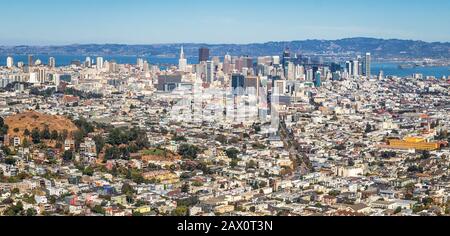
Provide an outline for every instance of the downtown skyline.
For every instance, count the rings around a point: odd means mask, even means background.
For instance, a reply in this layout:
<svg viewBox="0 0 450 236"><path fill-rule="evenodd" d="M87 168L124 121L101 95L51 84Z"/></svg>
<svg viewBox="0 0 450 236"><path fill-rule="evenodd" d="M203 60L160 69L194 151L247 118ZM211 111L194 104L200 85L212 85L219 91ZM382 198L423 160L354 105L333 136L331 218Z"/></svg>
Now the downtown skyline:
<svg viewBox="0 0 450 236"><path fill-rule="evenodd" d="M0 20L5 23L3 29L4 35L0 40L0 45L8 46L21 45L57 45L102 43L140 44L177 43L206 43L210 44L227 43L243 44L310 39L334 39L352 37L365 37L411 39L432 42L437 41L446 42L450 41L450 32L446 24L450 19L446 11L450 5L448 1L435 0L436 5L420 1L406 1L402 0L391 2L383 0L372 3L347 0L338 2L325 0L317 1L300 1L284 0L275 2L271 1L246 1L208 2L201 0L185 2L173 0L161 2L143 1L139 0L131 2L119 1L98 1L91 3L83 0L78 2L42 0L38 2L25 0L18 3L9 3L4 7L5 13L0 16Z"/></svg>

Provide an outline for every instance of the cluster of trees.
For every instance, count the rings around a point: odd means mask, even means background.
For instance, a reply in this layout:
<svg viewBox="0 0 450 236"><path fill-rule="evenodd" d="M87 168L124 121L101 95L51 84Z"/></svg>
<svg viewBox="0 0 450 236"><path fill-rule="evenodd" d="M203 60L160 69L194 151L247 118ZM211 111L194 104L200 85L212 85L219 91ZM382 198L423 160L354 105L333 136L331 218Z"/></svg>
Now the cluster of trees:
<svg viewBox="0 0 450 236"><path fill-rule="evenodd" d="M73 88L67 88L63 91L65 95L70 95L79 97L83 99L98 99L103 97L103 95L101 94L89 92L80 91ZM39 88L34 87L30 89L30 94L37 96L41 96L46 98L49 97L53 96L54 94L58 92L55 88L48 88L44 90L40 90Z"/></svg>
<svg viewBox="0 0 450 236"><path fill-rule="evenodd" d="M65 162L69 162L73 161L74 157L74 153L72 151L68 150L66 151L62 154L62 157Z"/></svg>
<svg viewBox="0 0 450 236"><path fill-rule="evenodd" d="M100 136L95 137L94 141L101 146L97 148L104 147L107 143L109 148L106 148L105 155L106 160L118 159L129 159L130 153L134 153L139 151L150 147L147 136L146 132L137 128L127 129L119 128L115 128L110 131L108 136L106 140L105 140Z"/></svg>
<svg viewBox="0 0 450 236"><path fill-rule="evenodd" d="M1 116L0 118L0 135L1 137L7 134L9 128L8 125L7 126L4 122L4 120Z"/></svg>
<svg viewBox="0 0 450 236"><path fill-rule="evenodd" d="M189 208L194 206L199 203L199 201L198 197L189 197L189 198L177 200L177 207L176 209L172 211L171 215L174 216L188 216L189 212Z"/></svg>
<svg viewBox="0 0 450 236"><path fill-rule="evenodd" d="M30 208L25 211L23 205L24 204L20 201L15 204L17 205L12 205L8 208L5 210L4 215L9 216L33 216L37 215L37 211L33 208Z"/></svg>
<svg viewBox="0 0 450 236"><path fill-rule="evenodd" d="M232 159L236 159L238 158L238 154L241 152L235 148L229 148L231 149L227 149L225 152L228 157L228 158Z"/></svg>
<svg viewBox="0 0 450 236"><path fill-rule="evenodd" d="M227 149L225 152L228 158L232 159L230 165L230 167L234 168L235 167L238 165L238 160L239 162L238 155L241 152L235 148L229 148L231 149Z"/></svg>
<svg viewBox="0 0 450 236"><path fill-rule="evenodd" d="M192 159L190 160L196 159L200 150L197 146L189 144L183 144L179 146L178 150L178 154L182 156L185 159Z"/></svg>
<svg viewBox="0 0 450 236"><path fill-rule="evenodd" d="M253 130L254 128L255 133L257 133L261 132L261 125L256 123L252 125Z"/></svg>
<svg viewBox="0 0 450 236"><path fill-rule="evenodd" d="M103 95L101 94L89 92L86 92L74 89L75 88L66 88L64 92L65 95L70 95L79 97L83 99L99 99L103 97Z"/></svg>
<svg viewBox="0 0 450 236"><path fill-rule="evenodd" d="M134 195L136 192L133 187L129 184L128 183L124 183L121 188L122 195L123 194L125 194L127 199L127 202L131 204L134 202Z"/></svg>
<svg viewBox="0 0 450 236"><path fill-rule="evenodd" d="M43 140L53 140L57 141L62 142L68 137L68 131L66 130L62 131L64 132L59 132L55 130L50 131L49 127L45 126L43 130L37 129L39 128L34 128L31 132L27 129L23 130L23 135L26 137L31 137L33 143L35 144L39 144ZM14 130L14 132L21 132L18 130Z"/></svg>
<svg viewBox="0 0 450 236"><path fill-rule="evenodd" d="M174 141L183 142L187 142L187 139L183 136L174 135L172 139Z"/></svg>
<svg viewBox="0 0 450 236"><path fill-rule="evenodd" d="M150 147L146 133L146 132L135 127L130 129L124 128L116 128L106 125L89 122L85 118L81 118L73 121L79 130L73 133L76 148L79 148L80 143L87 137L89 133L92 133L99 129L105 130L109 134L106 138L101 135L94 136L93 139L96 145L96 149L97 155L105 149L105 160L124 159L129 160L130 154Z"/></svg>
<svg viewBox="0 0 450 236"><path fill-rule="evenodd" d="M424 169L423 171L423 167L415 165L411 165L413 166L408 167L407 171L411 173L423 173Z"/></svg>
<svg viewBox="0 0 450 236"><path fill-rule="evenodd" d="M370 133L376 131L376 127L374 125L370 125L369 123L366 124L365 133Z"/></svg>
<svg viewBox="0 0 450 236"><path fill-rule="evenodd" d="M450 135L448 131L446 130L442 130L444 131L440 131L436 136L435 139L439 140L443 140L447 139L450 143Z"/></svg>
<svg viewBox="0 0 450 236"><path fill-rule="evenodd" d="M186 161L181 164L180 167L181 170L188 171L186 174L182 174L181 178L186 178L186 179L191 177L189 173L196 170L200 170L204 172L204 174L212 174L212 171L207 164L203 162L191 161Z"/></svg>
<svg viewBox="0 0 450 236"><path fill-rule="evenodd" d="M224 135L220 134L218 135L217 135L215 139L216 141L221 143L225 145L226 144L237 144L241 141L238 137L234 137L228 138Z"/></svg>
<svg viewBox="0 0 450 236"><path fill-rule="evenodd" d="M134 146L119 147L117 146L113 146L106 148L105 155L105 159L108 160L114 160L118 159L129 160L130 157L130 153L137 151L137 148L133 148Z"/></svg>
<svg viewBox="0 0 450 236"><path fill-rule="evenodd" d="M75 147L78 149L80 145L83 141L88 135L90 133L94 132L96 127L96 124L91 123L86 120L87 119L81 118L72 122L77 126L78 130L79 131L74 132L73 135L74 140L75 144Z"/></svg>
<svg viewBox="0 0 450 236"><path fill-rule="evenodd" d="M397 153L393 151L385 151L381 153L381 157L385 159L391 158L395 158L397 155Z"/></svg>
<svg viewBox="0 0 450 236"><path fill-rule="evenodd" d="M421 155L421 159L423 160L427 160L427 159L431 158L431 153L428 151L422 151Z"/></svg>
<svg viewBox="0 0 450 236"><path fill-rule="evenodd" d="M135 127L130 129L118 128L112 129L109 133L108 140L107 138L107 143L111 145L129 145L133 143L141 150L150 146L148 140L147 136L145 131L143 131L138 128Z"/></svg>
<svg viewBox="0 0 450 236"><path fill-rule="evenodd" d="M48 88L44 90L39 90L39 88L34 87L30 89L30 94L37 96L41 96L46 98L50 97L57 92L55 88Z"/></svg>

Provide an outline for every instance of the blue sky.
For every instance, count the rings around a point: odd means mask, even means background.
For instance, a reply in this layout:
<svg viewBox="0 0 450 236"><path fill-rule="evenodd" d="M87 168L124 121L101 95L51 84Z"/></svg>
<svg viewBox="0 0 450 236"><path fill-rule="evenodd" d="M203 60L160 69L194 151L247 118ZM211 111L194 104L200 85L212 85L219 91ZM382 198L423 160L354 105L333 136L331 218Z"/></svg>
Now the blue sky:
<svg viewBox="0 0 450 236"><path fill-rule="evenodd" d="M1 24L0 45L52 45L78 43L121 43L138 44L191 42L214 43L243 43L311 39L334 39L359 36L386 38L417 39L428 41L450 41L450 1L446 0L154 0L24 0L18 1L0 0L1 7L0 20Z"/></svg>

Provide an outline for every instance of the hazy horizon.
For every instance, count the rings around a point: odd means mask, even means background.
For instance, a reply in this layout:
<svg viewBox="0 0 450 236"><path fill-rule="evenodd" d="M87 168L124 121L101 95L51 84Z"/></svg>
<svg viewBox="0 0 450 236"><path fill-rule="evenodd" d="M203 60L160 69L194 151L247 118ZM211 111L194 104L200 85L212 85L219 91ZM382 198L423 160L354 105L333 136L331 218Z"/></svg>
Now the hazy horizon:
<svg viewBox="0 0 450 236"><path fill-rule="evenodd" d="M123 44L138 45L161 44L176 44L194 42L209 44L242 44L313 39L331 40L340 38L363 37L390 39L408 39L430 42L450 42L449 13L450 1L442 0L425 1L417 0L398 0L394 1L380 0L375 2L351 0L336 1L332 0L282 0L278 1L258 0L239 1L235 0L220 1L193 0L188 2L175 0L157 1L134 0L134 1L106 0L90 1L86 0L68 1L43 0L39 1L24 0L9 2L3 5L3 12L0 16L0 20L3 24L0 45L9 46L22 45L45 46L49 45L94 44Z"/></svg>
<svg viewBox="0 0 450 236"><path fill-rule="evenodd" d="M288 42L305 41L335 41L349 39L365 38L366 39L389 40L419 41L430 43L450 43L450 41L428 41L417 39L403 38L405 39L399 38L380 38L374 37L356 36L354 37L350 37L331 39L309 38L303 39L299 39L276 41L272 40L272 41L255 42L245 43L223 43L219 42L215 43L195 42L170 42L139 44L123 42L111 42L99 43L101 42L91 43L87 42L85 43L77 43L77 42L62 44L24 44L8 45L4 44L4 45L0 44L1 47L18 47L22 46L31 47L57 47L64 46L81 45L79 46L86 45L124 45L135 46L158 45L188 45L192 44L205 45L240 45L263 44L275 42L278 43Z"/></svg>

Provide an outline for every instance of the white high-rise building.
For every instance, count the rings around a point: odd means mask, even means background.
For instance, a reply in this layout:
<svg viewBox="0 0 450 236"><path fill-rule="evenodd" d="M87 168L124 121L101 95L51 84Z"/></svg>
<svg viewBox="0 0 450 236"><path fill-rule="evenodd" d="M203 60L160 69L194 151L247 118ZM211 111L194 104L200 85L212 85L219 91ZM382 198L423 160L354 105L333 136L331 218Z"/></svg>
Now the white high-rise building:
<svg viewBox="0 0 450 236"><path fill-rule="evenodd" d="M55 68L56 64L56 61L54 57L50 57L49 59L49 63L48 64L50 68Z"/></svg>
<svg viewBox="0 0 450 236"><path fill-rule="evenodd" d="M306 81L310 81L309 82L313 81L314 77L314 74L313 69L308 69L306 72Z"/></svg>
<svg viewBox="0 0 450 236"><path fill-rule="evenodd" d="M365 62L365 69L364 73L367 78L370 78L371 76L371 53L366 53Z"/></svg>
<svg viewBox="0 0 450 236"><path fill-rule="evenodd" d="M181 49L179 61L179 70L183 72L186 72L187 64L187 59L185 58L184 49L182 45Z"/></svg>
<svg viewBox="0 0 450 236"><path fill-rule="evenodd" d="M384 73L381 69L378 76L379 81L380 80L383 80L384 78Z"/></svg>
<svg viewBox="0 0 450 236"><path fill-rule="evenodd" d="M352 62L350 61L346 61L345 65L347 66L345 68L348 75L349 76L351 76L353 73L353 69Z"/></svg>
<svg viewBox="0 0 450 236"><path fill-rule="evenodd" d="M96 62L97 69L103 69L104 65L104 62L103 57L97 57Z"/></svg>
<svg viewBox="0 0 450 236"><path fill-rule="evenodd" d="M206 82L208 83L212 83L214 80L214 62L212 61L207 61L206 68Z"/></svg>
<svg viewBox="0 0 450 236"><path fill-rule="evenodd" d="M92 61L90 57L86 57L85 61L84 65L85 63L85 67L91 67L92 65Z"/></svg>
<svg viewBox="0 0 450 236"><path fill-rule="evenodd" d="M36 72L32 72L29 74L29 78L28 82L33 84L37 84L39 83L37 74Z"/></svg>
<svg viewBox="0 0 450 236"><path fill-rule="evenodd" d="M14 59L13 58L9 56L8 58L7 56L7 63L6 63L8 68L12 68L14 65Z"/></svg>
<svg viewBox="0 0 450 236"><path fill-rule="evenodd" d="M353 66L352 75L356 77L357 75L358 77L359 71L359 61L357 60L352 62Z"/></svg>
<svg viewBox="0 0 450 236"><path fill-rule="evenodd" d="M143 63L143 68L141 69L145 72L149 71L149 64L147 60L146 59Z"/></svg>
<svg viewBox="0 0 450 236"><path fill-rule="evenodd" d="M41 84L46 82L46 78L47 74L45 69L44 68L40 68L38 69L37 80L40 84L41 82Z"/></svg>
<svg viewBox="0 0 450 236"><path fill-rule="evenodd" d="M53 78L53 82L58 88L60 84L60 74L54 74Z"/></svg>
<svg viewBox="0 0 450 236"><path fill-rule="evenodd" d="M223 71L226 75L227 74L231 73L231 67L232 59L231 55L230 55L227 53L224 58L223 67Z"/></svg>
<svg viewBox="0 0 450 236"><path fill-rule="evenodd" d="M138 67L142 70L143 70L144 64L144 59L142 58L138 58L137 61L137 67Z"/></svg>
<svg viewBox="0 0 450 236"><path fill-rule="evenodd" d="M273 64L275 65L279 65L280 63L280 56L273 56Z"/></svg>
<svg viewBox="0 0 450 236"><path fill-rule="evenodd" d="M288 62L287 77L288 80L294 80L295 78L295 64L292 62Z"/></svg>

